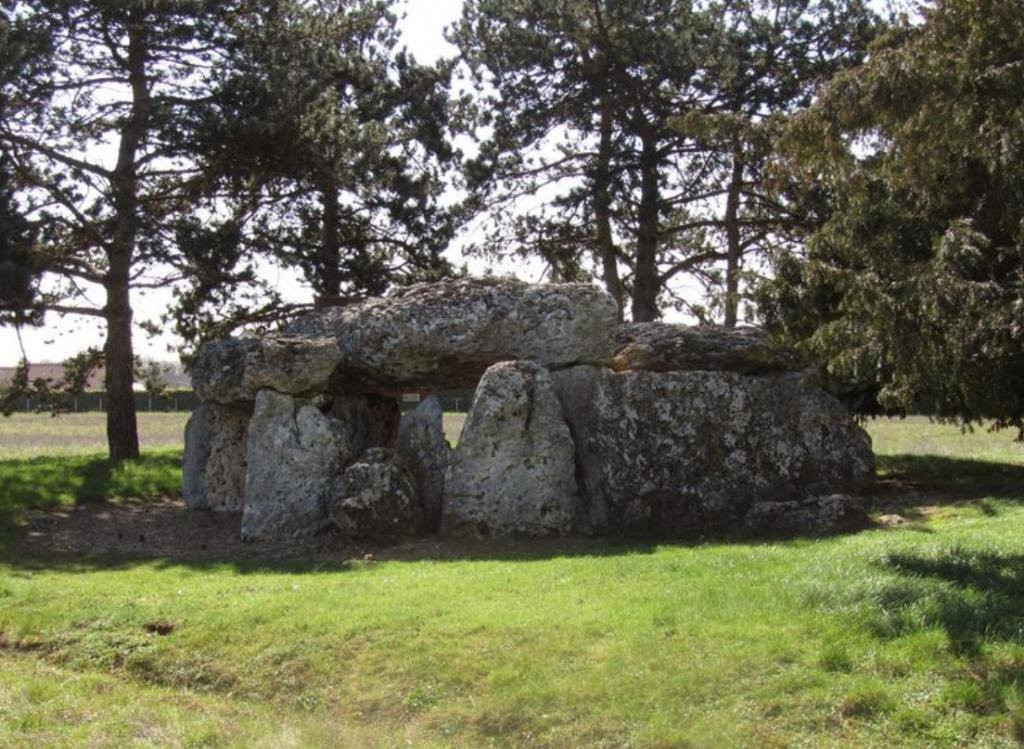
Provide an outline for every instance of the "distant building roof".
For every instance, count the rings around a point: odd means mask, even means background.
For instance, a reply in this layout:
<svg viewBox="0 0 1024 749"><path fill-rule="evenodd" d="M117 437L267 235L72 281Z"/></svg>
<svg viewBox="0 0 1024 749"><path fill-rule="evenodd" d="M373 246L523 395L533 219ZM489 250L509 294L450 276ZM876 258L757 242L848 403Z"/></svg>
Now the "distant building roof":
<svg viewBox="0 0 1024 749"><path fill-rule="evenodd" d="M29 365L29 382L39 379L47 380L52 384L56 384L63 380L64 368L61 363L35 363ZM87 380L85 390L90 391L102 391L104 387L104 371L102 367L94 371ZM0 385L7 385L13 378L16 372L16 367L0 367Z"/></svg>
<svg viewBox="0 0 1024 749"><path fill-rule="evenodd" d="M29 376L30 382L40 378L49 381L53 386L63 381L64 371L63 363L35 363L29 365ZM163 372L162 378L167 387L172 390L191 390L191 379L189 374L181 371L180 367L171 366ZM86 383L85 391L104 391L104 367L99 367L91 374ZM0 386L5 386L13 379L17 367L0 367ZM135 390L143 389L141 383L136 382Z"/></svg>

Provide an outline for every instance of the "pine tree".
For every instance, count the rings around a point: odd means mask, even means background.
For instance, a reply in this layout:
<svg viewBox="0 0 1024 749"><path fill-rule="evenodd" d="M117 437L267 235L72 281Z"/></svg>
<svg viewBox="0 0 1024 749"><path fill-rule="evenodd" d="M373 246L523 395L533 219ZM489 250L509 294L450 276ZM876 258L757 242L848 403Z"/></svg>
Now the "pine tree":
<svg viewBox="0 0 1024 749"><path fill-rule="evenodd" d="M636 322L654 319L670 304L708 320L709 310L675 290L680 280L714 291L720 283L718 264L727 262L726 321L735 324L739 267L744 253L757 246L770 223L782 224L786 209L770 205L770 221L762 165L770 129L761 123L807 103L809 93L830 71L860 58L870 17L859 0L723 0L703 4L688 0L648 0L626 3L609 0L467 0L462 20L451 35L476 76L480 124L491 132L469 170L470 184L482 205L495 212L496 226L487 249L540 255L559 275L584 273L588 252L607 289ZM539 203L522 212L523 198Z"/></svg>
<svg viewBox="0 0 1024 749"><path fill-rule="evenodd" d="M1024 6L993 0L944 0L920 7L923 23L901 25L880 41L864 64L836 77L813 109L795 122L790 133L795 169L827 207L820 226L808 239L806 252L779 257L775 279L760 290L765 318L777 332L826 360L829 372L847 387L874 392L883 407L969 421L992 417L999 426L1024 427L1024 127L1024 67L1021 60Z"/></svg>
<svg viewBox="0 0 1024 749"><path fill-rule="evenodd" d="M39 230L32 252L18 260L20 271L35 279L30 286L43 291L32 298L4 299L4 313L37 316L45 312L90 316L102 322L105 329L104 359L109 454L112 459L136 458L139 448L133 389L132 291L172 283L179 275L154 271L174 267L179 257L174 236L176 226L191 207L186 188L193 173L189 157L184 114L209 95L209 68L226 43L224 20L231 13L230 3L201 0L169 0L157 3L140 0L44 0L23 6L7 20L8 33L26 43L4 49L17 55L16 64L6 66L2 80L4 105L0 111L0 142L17 183L21 214ZM99 289L104 301L93 305L90 292Z"/></svg>
<svg viewBox="0 0 1024 749"><path fill-rule="evenodd" d="M453 271L441 255L454 233L458 212L441 207L447 172L458 160L449 135L458 122L448 90L452 63L424 67L400 50L396 16L382 0L359 0L355 2L257 2L237 21L238 35L219 76L221 80L200 128L206 168L218 176L214 188L221 197L249 214L248 240L283 264L298 267L319 297L330 300L342 295L381 294L392 283L437 278Z"/></svg>

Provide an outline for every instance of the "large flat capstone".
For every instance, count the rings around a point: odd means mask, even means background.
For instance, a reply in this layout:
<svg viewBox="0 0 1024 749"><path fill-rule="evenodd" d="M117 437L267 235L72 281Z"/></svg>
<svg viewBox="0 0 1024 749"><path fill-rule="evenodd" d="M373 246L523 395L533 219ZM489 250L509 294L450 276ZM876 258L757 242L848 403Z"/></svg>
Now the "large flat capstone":
<svg viewBox="0 0 1024 749"><path fill-rule="evenodd" d="M258 391L267 388L292 395L309 396L352 387L391 394L409 390L439 390L474 386L488 366L506 360L531 360L551 368L586 363L606 364L611 361L616 314L614 301L597 287L585 284L528 284L508 279L456 279L399 288L385 296L346 306L314 311L289 324L281 334L258 339L227 339L204 344L192 370L193 386L202 400L226 403L254 400Z"/></svg>
<svg viewBox="0 0 1024 749"><path fill-rule="evenodd" d="M204 344L192 370L193 387L202 401L224 403L253 402L261 389L270 389L290 395L317 395L323 393L328 382L342 358L335 341L330 338L306 338L271 336L260 339L225 339Z"/></svg>
<svg viewBox="0 0 1024 749"><path fill-rule="evenodd" d="M352 383L389 390L434 390L474 386L489 366L502 361L529 360L551 368L584 363L608 363L611 359L617 311L613 299L595 286L584 284L550 284L532 285L505 279L457 279L398 288L385 297L350 306L317 311L300 319L286 328L287 336L314 339L334 338L341 354L339 376Z"/></svg>

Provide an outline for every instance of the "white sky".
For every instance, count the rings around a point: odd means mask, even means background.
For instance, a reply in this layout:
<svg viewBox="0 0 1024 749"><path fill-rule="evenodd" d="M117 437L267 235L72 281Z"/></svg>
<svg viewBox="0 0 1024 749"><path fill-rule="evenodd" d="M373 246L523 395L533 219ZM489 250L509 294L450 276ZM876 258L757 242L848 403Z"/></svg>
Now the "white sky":
<svg viewBox="0 0 1024 749"><path fill-rule="evenodd" d="M91 317L49 315L43 328L23 329L22 338L29 360L33 362L56 362L61 361L90 346L102 346L103 336L102 322ZM444 29L458 18L463 0L407 0L401 25L405 44L420 62L429 63L441 57L453 55L456 50L444 40ZM145 290L132 293L136 323L157 320L170 304L173 291ZM166 333L153 339L136 326L134 341L136 353L144 357L166 360L177 359L173 352L177 340L171 335ZM304 301L311 299L312 291L293 273L272 268L268 273L280 290L291 300ZM0 327L0 366L13 366L22 356L14 328ZM498 272L515 274L527 281L539 281L542 270L539 264L520 263L497 268ZM479 261L470 261L471 272L480 273L485 265ZM458 249L448 251L453 261L461 262ZM881 10L887 0L875 0L874 4ZM102 294L97 291L96 306L100 306ZM907 0L894 0L901 4Z"/></svg>

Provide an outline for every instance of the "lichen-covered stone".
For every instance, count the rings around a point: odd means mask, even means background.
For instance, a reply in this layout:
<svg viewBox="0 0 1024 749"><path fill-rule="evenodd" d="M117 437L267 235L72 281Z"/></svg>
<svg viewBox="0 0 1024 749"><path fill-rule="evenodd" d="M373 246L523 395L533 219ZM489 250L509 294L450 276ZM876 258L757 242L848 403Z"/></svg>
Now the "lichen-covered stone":
<svg viewBox="0 0 1024 749"><path fill-rule="evenodd" d="M186 426L183 466L183 495L187 508L194 510L210 510L226 512L241 512L244 501L248 423L251 415L251 408L206 403L199 406L192 414Z"/></svg>
<svg viewBox="0 0 1024 749"><path fill-rule="evenodd" d="M443 425L443 410L438 397L431 396L421 401L417 406L402 417L398 437L398 455L408 468L416 486L424 512L424 531L436 531L440 525L445 473L450 462L451 448L445 437Z"/></svg>
<svg viewBox="0 0 1024 749"><path fill-rule="evenodd" d="M503 360L530 360L550 367L584 363L608 363L611 359L617 311L613 299L595 286L583 284L554 284L532 285L505 279L457 279L398 288L387 296L352 305L313 312L288 326L285 333L294 337L317 338L334 337L341 353L340 376L369 388L385 391L448 389L473 386L488 367Z"/></svg>
<svg viewBox="0 0 1024 749"><path fill-rule="evenodd" d="M797 535L824 536L856 530L867 525L868 519L861 500L844 493L784 502L758 502L751 506L744 519L743 528L749 533L760 536L790 536Z"/></svg>
<svg viewBox="0 0 1024 749"><path fill-rule="evenodd" d="M598 367L577 367L553 373L554 386L573 434L582 500L582 526L593 532L682 536L738 527L754 502L787 502L811 496L857 491L873 477L873 459L867 434L856 425L837 400L797 376L747 377L728 372L616 373Z"/></svg>
<svg viewBox="0 0 1024 749"><path fill-rule="evenodd" d="M440 522L453 533L504 535L559 535L577 531L682 535L744 527L753 532L805 525L811 532L843 524L853 505L834 497L857 491L873 474L869 440L834 399L795 372L802 365L792 352L775 349L761 331L648 323L617 326L615 302L596 287L580 284L530 285L503 279L458 279L398 289L385 297L315 312L292 323L280 334L252 340L231 339L204 345L193 370L194 387L205 404L190 421L185 462L185 495L190 506L236 509L243 503L243 534L254 539L311 534L329 524L328 507L345 534L371 538L435 530ZM439 403L428 400L401 423L397 397L404 392L473 386L483 376L456 454L444 442ZM395 448L395 453L365 452L372 447Z"/></svg>
<svg viewBox="0 0 1024 749"><path fill-rule="evenodd" d="M336 342L330 338L267 337L260 339L226 339L207 343L201 348L192 372L193 387L201 400L222 403L252 402L261 389L272 389L281 393L297 395L316 395L324 392L341 359Z"/></svg>
<svg viewBox="0 0 1024 749"><path fill-rule="evenodd" d="M270 390L261 390L257 395L248 434L245 500L242 522L242 536L248 539L265 539L311 535L328 524L327 505L333 494L337 478L348 464L366 449L368 438L362 425L326 414L310 401Z"/></svg>
<svg viewBox="0 0 1024 749"><path fill-rule="evenodd" d="M572 441L546 369L530 362L508 362L491 366L481 380L445 479L443 525L444 532L460 535L529 536L564 535L570 533L577 515L578 501Z"/></svg>
<svg viewBox="0 0 1024 749"><path fill-rule="evenodd" d="M328 503L328 513L332 522L345 537L360 540L386 541L417 535L423 527L423 510L411 476L395 452L385 448L371 448L347 468L339 479Z"/></svg>
<svg viewBox="0 0 1024 749"><path fill-rule="evenodd" d="M759 374L800 370L801 366L800 358L792 350L773 346L765 332L756 328L726 328L718 326L691 326L659 322L623 324L616 333L616 348L611 367L616 371L727 371L745 374Z"/></svg>

